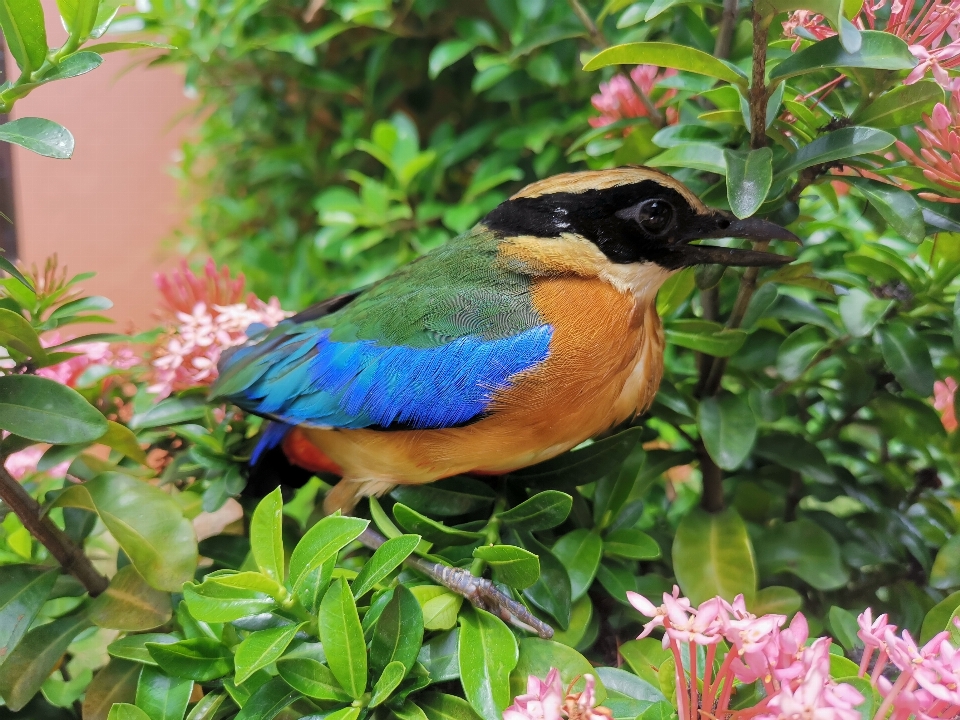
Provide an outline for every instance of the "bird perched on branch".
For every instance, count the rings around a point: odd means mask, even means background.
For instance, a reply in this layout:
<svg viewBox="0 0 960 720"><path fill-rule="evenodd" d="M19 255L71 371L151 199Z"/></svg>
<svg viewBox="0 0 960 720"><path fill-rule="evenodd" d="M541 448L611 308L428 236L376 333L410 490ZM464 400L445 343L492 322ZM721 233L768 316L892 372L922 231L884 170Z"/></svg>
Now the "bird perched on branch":
<svg viewBox="0 0 960 720"><path fill-rule="evenodd" d="M222 359L213 395L272 421L250 460L255 467L265 452L278 447L294 465L343 477L325 499L325 509L350 511L361 497L382 494L398 484L420 484L463 473L498 475L549 459L643 412L653 400L662 376L664 337L655 302L658 289L674 272L694 265L778 266L791 259L766 252L691 244L700 239L731 237L762 241L799 239L779 226L761 219L740 220L726 212L710 209L677 180L650 168L625 167L559 175L529 185L489 213L475 228L367 288L327 300L264 331ZM448 577L453 569L438 566L436 579L462 592L469 585L475 601L517 623L517 612L478 578ZM519 621L546 634L530 617Z"/></svg>

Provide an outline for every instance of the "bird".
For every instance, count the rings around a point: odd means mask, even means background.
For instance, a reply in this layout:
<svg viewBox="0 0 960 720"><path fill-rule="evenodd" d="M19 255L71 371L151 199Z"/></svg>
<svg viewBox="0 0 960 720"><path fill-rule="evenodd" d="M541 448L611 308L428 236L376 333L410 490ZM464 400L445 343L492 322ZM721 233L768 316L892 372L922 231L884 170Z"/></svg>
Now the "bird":
<svg viewBox="0 0 960 720"><path fill-rule="evenodd" d="M547 460L641 415L652 404L663 374L664 330L656 309L656 292L676 271L699 265L775 267L791 261L790 257L759 250L692 244L714 238L800 242L798 237L773 222L755 217L744 219L706 205L680 181L649 167L630 166L560 174L531 183L490 211L475 227L369 286L324 301L250 337L244 344L223 354L211 396L270 420L249 460L255 470L267 455L281 453L292 466L342 477L324 499L324 512L350 512L362 497L381 495L398 485L427 483L462 474L498 476ZM485 580L421 560L418 569L514 623L548 637L552 630ZM374 548L384 539L370 530L360 540Z"/></svg>

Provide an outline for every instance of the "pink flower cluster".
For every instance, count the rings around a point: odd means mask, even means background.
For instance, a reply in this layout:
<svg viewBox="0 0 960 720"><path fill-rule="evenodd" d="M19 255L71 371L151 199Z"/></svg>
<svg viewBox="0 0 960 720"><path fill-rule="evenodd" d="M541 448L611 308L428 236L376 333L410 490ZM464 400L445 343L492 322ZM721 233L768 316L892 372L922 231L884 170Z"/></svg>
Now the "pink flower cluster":
<svg viewBox="0 0 960 720"><path fill-rule="evenodd" d="M621 74L617 74L608 82L599 84L600 93L593 96L591 101L595 109L601 113L600 117L590 118L589 122L592 127L603 127L623 119L649 117L649 111L637 91L637 87L649 98L656 85L663 79L676 74L677 70L671 69L662 70L655 65L639 65L629 72L632 80ZM675 89L667 89L653 105L660 109L678 93ZM678 118L675 108L666 108L667 123L675 123Z"/></svg>
<svg viewBox="0 0 960 720"><path fill-rule="evenodd" d="M662 626L664 648L672 650L676 667L677 706L681 720L697 720L702 712L707 717L749 717L758 720L792 720L796 718L815 718L819 720L859 720L861 714L854 708L865 700L852 685L834 683L829 674L829 638L819 638L807 647L809 631L804 615L798 613L786 628L786 616L771 614L758 617L747 611L743 597L739 595L731 604L718 597L708 600L695 609L687 598L680 597L679 588L675 587L672 595L664 593L662 605L656 606L643 596L628 591L628 600L642 614L652 618L644 627L641 638ZM735 682L747 683L760 682L767 695L746 713L731 711L730 704ZM723 640L730 648L713 676L717 650ZM706 656L702 676L697 674L698 645L706 646ZM681 644L686 644L690 671L689 680L683 667ZM698 699L698 677L702 678L703 695Z"/></svg>
<svg viewBox="0 0 960 720"><path fill-rule="evenodd" d="M944 381L937 381L934 385L934 408L941 413L941 420L947 432L952 432L958 428L958 421L956 416L955 401L958 385L957 380L951 377L947 377Z"/></svg>
<svg viewBox="0 0 960 720"><path fill-rule="evenodd" d="M950 107L938 102L930 115L923 115L924 126L915 127L921 147L919 156L908 146L900 140L896 140L896 147L902 157L921 169L926 179L942 186L955 195L960 194L960 134L957 129L960 124L960 88L951 94ZM929 193L919 193L920 197L936 201L960 202L960 199L942 197Z"/></svg>
<svg viewBox="0 0 960 720"><path fill-rule="evenodd" d="M147 389L163 398L175 391L210 384L217 378L217 363L224 349L242 344L247 338L246 332L251 325L274 326L290 314L281 309L276 297L265 303L251 293L242 301L244 281L242 274L233 280L225 267L219 271L210 259L204 269L202 277L195 274L183 263L180 270L168 275L157 274L156 283L162 294L168 311L172 314L173 326L153 350L154 381Z"/></svg>
<svg viewBox="0 0 960 720"><path fill-rule="evenodd" d="M561 683L559 672L556 668L552 668L544 681L533 675L528 676L527 693L516 697L513 705L503 711L503 720L588 720L609 720L613 717L609 709L602 707L595 707L595 679L591 674L584 675L585 685L584 691L577 693L572 692L572 683L565 693Z"/></svg>
<svg viewBox="0 0 960 720"><path fill-rule="evenodd" d="M858 635L865 647L859 670L860 677L869 676L871 682L884 699L875 716L875 720L881 720L889 716L889 720L907 720L913 716L918 720L929 720L960 717L960 652L949 642L950 632L944 631L931 638L922 648L918 647L908 631L896 635L896 626L889 624L885 613L873 621L871 609L867 609L858 619L860 628ZM900 672L896 680L891 682L883 673L891 662ZM870 673L870 665L875 652L877 656ZM955 619L954 624L960 629L960 621Z"/></svg>
<svg viewBox="0 0 960 720"><path fill-rule="evenodd" d="M888 0L866 0L855 22L860 29L883 30L903 39L919 62L905 80L905 84L914 84L930 71L938 83L949 90L960 89L960 79L950 77L947 71L960 66L960 0L926 0L918 10L915 0L889 0L889 17L883 27L878 27L877 18L888 4ZM836 34L835 30L827 25L823 16L806 10L793 12L783 26L785 36L798 38L792 47L796 51L803 37L796 31L802 28L802 34L820 40Z"/></svg>

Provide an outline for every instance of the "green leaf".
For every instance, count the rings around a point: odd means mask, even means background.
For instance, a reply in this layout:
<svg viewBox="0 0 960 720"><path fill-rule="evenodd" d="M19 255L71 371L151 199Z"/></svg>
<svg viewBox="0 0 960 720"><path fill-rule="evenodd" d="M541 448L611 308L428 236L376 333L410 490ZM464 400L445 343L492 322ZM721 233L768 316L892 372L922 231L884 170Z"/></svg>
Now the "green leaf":
<svg viewBox="0 0 960 720"><path fill-rule="evenodd" d="M802 597L792 588L781 586L768 586L757 591L753 603L747 608L753 613L758 616L766 614L779 614L789 616L800 610L803 603Z"/></svg>
<svg viewBox="0 0 960 720"><path fill-rule="evenodd" d="M50 379L28 375L8 375L0 377L0 428L32 440L57 444L90 443L101 437L108 429L107 421L102 414L74 390Z"/></svg>
<svg viewBox="0 0 960 720"><path fill-rule="evenodd" d="M598 667L595 672L598 678L603 682L608 694L606 700L609 704L614 699L613 692L621 695L645 704L664 701L665 698L658 685L654 685L635 675L623 669L603 667Z"/></svg>
<svg viewBox="0 0 960 720"><path fill-rule="evenodd" d="M638 444L641 428L631 428L572 452L563 454L553 459L510 474L509 478L523 483L556 487L567 487L571 488L593 482L618 469Z"/></svg>
<svg viewBox="0 0 960 720"><path fill-rule="evenodd" d="M607 534L603 541L603 549L606 554L634 560L651 560L660 557L662 551L654 539L644 532L634 528L623 528Z"/></svg>
<svg viewBox="0 0 960 720"><path fill-rule="evenodd" d="M52 505L64 507L76 507L96 512L146 582L154 588L173 592L180 590L183 584L192 578L198 558L196 537L191 522L184 517L180 505L169 495L159 488L120 473L110 472L101 474L86 483L70 486L59 495Z"/></svg>
<svg viewBox="0 0 960 720"><path fill-rule="evenodd" d="M468 609L460 615L459 665L461 681L466 698L475 711L485 720L500 720L503 711L511 702L510 674L517 665L519 655L516 638L502 620L482 610Z"/></svg>
<svg viewBox="0 0 960 720"><path fill-rule="evenodd" d="M773 527L766 531L756 545L759 567L763 575L787 572L794 574L818 590L835 590L845 585L850 576L843 562L839 546L833 536L811 520L801 519Z"/></svg>
<svg viewBox="0 0 960 720"><path fill-rule="evenodd" d="M893 305L895 301L877 299L870 293L855 287L849 289L848 294L840 297L838 301L838 309L845 328L853 337L865 337L871 333Z"/></svg>
<svg viewBox="0 0 960 720"><path fill-rule="evenodd" d="M394 590L391 599L384 608L377 622L371 640L369 657L371 674L376 676L382 673L389 664L395 661L400 661L408 673L413 667L421 648L424 629L424 615L417 598L409 589L399 584Z"/></svg>
<svg viewBox="0 0 960 720"><path fill-rule="evenodd" d="M524 547L537 554L540 564L540 576L535 584L523 591L525 597L535 606L553 616L562 628L566 628L570 620L572 591L570 577L562 562L545 546L535 539L532 534L520 531L518 535Z"/></svg>
<svg viewBox="0 0 960 720"><path fill-rule="evenodd" d="M440 546L444 546L470 544L483 537L481 533L471 532L450 528L419 513L399 502L394 504L392 512L398 524L407 532L421 535L425 540Z"/></svg>
<svg viewBox="0 0 960 720"><path fill-rule="evenodd" d="M0 565L0 665L8 657L23 637L48 598L59 574L58 570L49 570L39 567L27 565Z"/></svg>
<svg viewBox="0 0 960 720"><path fill-rule="evenodd" d="M30 73L40 68L45 61L48 49L42 5L39 0L3 0L0 4L0 25L6 42L19 68L25 73Z"/></svg>
<svg viewBox="0 0 960 720"><path fill-rule="evenodd" d="M917 66L917 61L904 41L891 33L867 30L861 32L861 46L858 52L850 53L843 48L840 38L836 36L822 40L789 57L772 69L769 79L772 82L827 68L869 68L883 70L909 70Z"/></svg>
<svg viewBox="0 0 960 720"><path fill-rule="evenodd" d="M408 557L418 545L421 539L418 535L402 535L398 537L389 539L378 548L373 555L363 566L355 579L351 582L351 587L355 600L361 597L379 582L386 577Z"/></svg>
<svg viewBox="0 0 960 720"><path fill-rule="evenodd" d="M284 554L282 532L282 517L283 503L280 487L277 487L259 502L250 521L250 542L254 559L260 572L278 582L282 582L284 578Z"/></svg>
<svg viewBox="0 0 960 720"><path fill-rule="evenodd" d="M417 701L425 714L428 720L481 720L466 700L456 696L437 692L433 692L417 696Z"/></svg>
<svg viewBox="0 0 960 720"><path fill-rule="evenodd" d="M307 531L292 552L289 564L289 581L295 591L305 582L309 573L333 558L345 547L356 539L366 528L370 521L358 518L334 515L323 518Z"/></svg>
<svg viewBox="0 0 960 720"><path fill-rule="evenodd" d="M442 71L467 55L476 47L476 43L470 40L452 39L438 43L430 53L428 63L428 77L433 81Z"/></svg>
<svg viewBox="0 0 960 720"><path fill-rule="evenodd" d="M136 706L128 703L114 703L111 707L106 720L154 720L142 710Z"/></svg>
<svg viewBox="0 0 960 720"><path fill-rule="evenodd" d="M146 643L171 644L176 642L180 639L171 634L161 633L141 633L143 634L128 635L115 640L106 647L110 656L146 665L157 666L146 647Z"/></svg>
<svg viewBox="0 0 960 720"><path fill-rule="evenodd" d="M930 585L935 588L942 589L947 589L960 586L960 533L951 536L949 540L941 547L937 554L930 572Z"/></svg>
<svg viewBox="0 0 960 720"><path fill-rule="evenodd" d="M463 476L456 476L423 486L413 485L400 485L390 493L391 497L418 512L433 517L445 517L462 515L480 511L490 506L494 501L495 495L488 485L475 479Z"/></svg>
<svg viewBox="0 0 960 720"><path fill-rule="evenodd" d="M365 690L367 678L367 655L363 632L355 604L345 579L341 577L333 581L322 601L318 616L319 637L323 645L331 671L344 690L355 699L361 698ZM339 518L345 520L351 518Z"/></svg>
<svg viewBox="0 0 960 720"><path fill-rule="evenodd" d="M436 635L422 646L416 661L427 669L429 675L434 682L440 682L459 678L458 652L459 640L459 628L455 628L449 631Z"/></svg>
<svg viewBox="0 0 960 720"><path fill-rule="evenodd" d="M862 154L872 153L884 149L895 142L894 136L882 130L871 128L854 126L839 129L822 135L798 150L786 160L786 165L778 170L774 178L776 180L813 165L828 163Z"/></svg>
<svg viewBox="0 0 960 720"><path fill-rule="evenodd" d="M236 648L234 661L236 670L235 681L238 685L243 683L257 671L269 665L279 659L304 623L300 623L252 632Z"/></svg>
<svg viewBox="0 0 960 720"><path fill-rule="evenodd" d="M141 672L136 691L136 706L146 713L150 720L183 720L184 715L193 689L193 680L170 677L152 667L145 667Z"/></svg>
<svg viewBox="0 0 960 720"><path fill-rule="evenodd" d="M892 229L911 242L918 243L922 242L926 234L925 224L920 206L912 194L888 184L860 177L851 177L844 180L859 191L879 213Z"/></svg>
<svg viewBox="0 0 960 720"><path fill-rule="evenodd" d="M836 478L819 448L801 436L782 433L771 433L757 440L755 453L763 458L799 473L819 483L831 484L836 482Z"/></svg>
<svg viewBox="0 0 960 720"><path fill-rule="evenodd" d="M215 720L223 715L223 714L230 705L231 699L228 693L220 692L208 692L192 708L186 718L186 720Z"/></svg>
<svg viewBox="0 0 960 720"><path fill-rule="evenodd" d="M404 664L398 661L392 661L385 668L373 688L372 694L369 707L375 707L381 704L388 699L393 692L399 685L405 676L407 669Z"/></svg>
<svg viewBox="0 0 960 720"><path fill-rule="evenodd" d="M415 596L421 607L424 620L424 628L430 630L448 630L456 626L458 614L464 598L460 595L438 586L424 585L409 588L410 592Z"/></svg>
<svg viewBox="0 0 960 720"><path fill-rule="evenodd" d="M4 257L0 253L0 271L5 272L22 284L28 290L33 291L34 289L30 282L17 268L12 262Z"/></svg>
<svg viewBox="0 0 960 720"><path fill-rule="evenodd" d="M105 445L138 462L145 465L147 460L146 452L140 447L135 434L127 427L116 422L108 420L108 431L95 442Z"/></svg>
<svg viewBox="0 0 960 720"><path fill-rule="evenodd" d="M733 470L740 466L750 454L756 439L757 429L757 422L746 395L740 394L723 393L720 397L705 397L701 402L698 411L697 422L701 438L712 459L724 470Z"/></svg>
<svg viewBox="0 0 960 720"><path fill-rule="evenodd" d="M603 543L598 534L582 528L573 531L563 536L555 543L552 552L566 568L571 580L571 600L575 601L585 594L591 585L599 564L603 549Z"/></svg>
<svg viewBox="0 0 960 720"><path fill-rule="evenodd" d="M216 640L206 637L197 637L170 644L146 643L145 647L159 667L169 675L201 682L205 682L231 674L233 670L233 656L229 649Z"/></svg>
<svg viewBox="0 0 960 720"><path fill-rule="evenodd" d="M46 352L42 346L37 333L26 319L18 313L4 308L0 308L0 346L10 348L28 358L34 358L42 363L46 358Z"/></svg>
<svg viewBox="0 0 960 720"><path fill-rule="evenodd" d="M934 80L921 80L911 85L898 85L882 95L860 112L854 114L851 119L858 125L888 130L896 130L905 125L914 125L920 123L923 114L932 112L934 105L944 99L944 89Z"/></svg>
<svg viewBox="0 0 960 720"><path fill-rule="evenodd" d="M119 570L110 581L109 587L92 601L89 611L90 619L99 627L129 631L141 631L155 628L167 622L172 617L172 608L169 594L150 587L139 574L133 565L127 565Z"/></svg>
<svg viewBox="0 0 960 720"><path fill-rule="evenodd" d="M680 521L673 544L672 553L675 575L682 592L696 605L717 595L729 601L742 593L747 603L752 602L756 591L757 577L753 548L744 523L737 512L732 507L713 515L698 508L694 508Z"/></svg>
<svg viewBox="0 0 960 720"><path fill-rule="evenodd" d="M639 42L614 46L599 52L584 65L584 70L590 71L613 65L630 65L649 64L704 75L740 85L746 85L747 77L732 65L694 48L675 44L655 42Z"/></svg>
<svg viewBox="0 0 960 720"><path fill-rule="evenodd" d="M935 376L929 349L926 342L917 333L914 328L904 322L897 320L880 326L876 332L879 336L883 360L904 388L924 397L932 396Z"/></svg>
<svg viewBox="0 0 960 720"><path fill-rule="evenodd" d="M717 357L727 357L737 352L746 340L747 334L740 330L728 330L717 322L693 319L673 320L664 328L667 342Z"/></svg>
<svg viewBox="0 0 960 720"><path fill-rule="evenodd" d="M952 593L929 610L925 616L921 628L919 642L925 645L933 636L942 631L951 629L950 624L951 619L960 606L960 590Z"/></svg>
<svg viewBox="0 0 960 720"><path fill-rule="evenodd" d="M64 26L73 36L81 40L87 37L95 24L100 0L57 0L57 4Z"/></svg>
<svg viewBox="0 0 960 720"><path fill-rule="evenodd" d="M572 496L562 492L549 490L539 493L507 511L502 513L497 516L503 525L509 527L517 527L526 531L534 531L552 528L562 523L568 516L572 507Z"/></svg>
<svg viewBox="0 0 960 720"><path fill-rule="evenodd" d="M200 585L187 585L183 588L184 598L192 616L197 620L216 623L229 622L248 616L270 611L277 605L276 599L262 590L227 585L217 582L217 578L208 578Z"/></svg>
<svg viewBox="0 0 960 720"><path fill-rule="evenodd" d="M496 581L518 589L528 588L536 582L540 575L540 566L539 559L536 555L521 548L510 545L480 546L473 551L473 556L487 562L491 567Z"/></svg>
<svg viewBox="0 0 960 720"><path fill-rule="evenodd" d="M727 197L731 209L738 218L746 218L752 216L760 207L765 200L772 184L773 174L773 151L769 148L761 148L745 152L729 150L724 151L727 174Z"/></svg>
<svg viewBox="0 0 960 720"><path fill-rule="evenodd" d="M686 143L671 147L646 161L650 167L676 167L691 168L720 175L726 175L727 171L725 158L723 149L714 144L704 143Z"/></svg>
<svg viewBox="0 0 960 720"><path fill-rule="evenodd" d="M277 663L277 669L280 676L294 689L306 696L314 699L344 702L349 702L352 698L344 692L331 671L317 660L310 658L281 658Z"/></svg>
<svg viewBox="0 0 960 720"><path fill-rule="evenodd" d="M204 417L207 407L207 403L203 398L195 397L180 398L172 397L164 399L141 414L134 415L129 424L130 428L134 430L142 430L161 427L200 420Z"/></svg>
<svg viewBox="0 0 960 720"><path fill-rule="evenodd" d="M583 691L585 684L585 674L596 675L596 671L586 659L574 649L553 641L527 637L519 641L517 664L510 674L510 695L515 696L526 692L527 680L530 674L544 679L553 667L558 669L564 691L573 682L573 692ZM597 704L601 704L607 696L607 689L601 681L597 681L595 689Z"/></svg>
<svg viewBox="0 0 960 720"><path fill-rule="evenodd" d="M173 50L178 48L174 46L163 43L140 41L118 41L114 42L105 42L86 46L88 50L96 53L100 55L120 51L143 49L162 49Z"/></svg>
<svg viewBox="0 0 960 720"><path fill-rule="evenodd" d="M598 530L603 530L611 526L619 517L622 509L629 499L634 489L640 472L646 461L646 453L642 446L638 445L632 451L620 468L619 472L611 473L597 481L593 498L593 513L594 525Z"/></svg>
<svg viewBox="0 0 960 720"><path fill-rule="evenodd" d="M83 612L62 618L30 630L9 656L0 665L0 694L9 709L16 712L23 708L34 696L59 662L75 637L91 624Z"/></svg>
<svg viewBox="0 0 960 720"><path fill-rule="evenodd" d="M836 606L831 606L828 615L829 626L833 636L848 653L853 653L857 647L862 647L862 642L857 638L858 626L856 617L848 611Z"/></svg>
<svg viewBox="0 0 960 720"><path fill-rule="evenodd" d="M826 338L822 330L815 326L807 325L793 332L781 345L777 357L777 369L781 377L785 380L790 381L798 379L826 346Z"/></svg>
<svg viewBox="0 0 960 720"><path fill-rule="evenodd" d="M43 118L24 117L0 125L0 140L21 146L40 155L57 159L69 159L73 153L75 141L69 130L57 123Z"/></svg>
<svg viewBox="0 0 960 720"><path fill-rule="evenodd" d="M258 688L235 717L234 720L271 720L287 707L299 698L299 693L290 689L282 679L275 677ZM337 712L326 716L326 720L333 720ZM359 713L359 708L347 708L346 710L356 711L353 716Z"/></svg>

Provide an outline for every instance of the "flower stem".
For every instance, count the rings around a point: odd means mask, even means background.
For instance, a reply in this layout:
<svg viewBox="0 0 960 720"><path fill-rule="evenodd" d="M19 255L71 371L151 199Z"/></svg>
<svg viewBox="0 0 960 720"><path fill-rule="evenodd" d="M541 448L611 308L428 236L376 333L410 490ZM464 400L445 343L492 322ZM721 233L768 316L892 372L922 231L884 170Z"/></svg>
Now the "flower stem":
<svg viewBox="0 0 960 720"><path fill-rule="evenodd" d="M713 666L715 660L716 650L716 644L711 644L707 649L706 661L705 663L703 685L704 690L703 703L703 709L708 712L712 712L713 704L715 697L715 688L711 687Z"/></svg>
<svg viewBox="0 0 960 720"><path fill-rule="evenodd" d="M688 647L690 670L690 688L691 710L690 720L697 720L697 712L699 707L698 698L697 678L698 674L697 667L697 645L692 641L688 643Z"/></svg>
<svg viewBox="0 0 960 720"><path fill-rule="evenodd" d="M874 720L883 720L895 701L896 697L901 691L905 689L909 690L915 684L912 677L912 673L902 672L874 716Z"/></svg>

